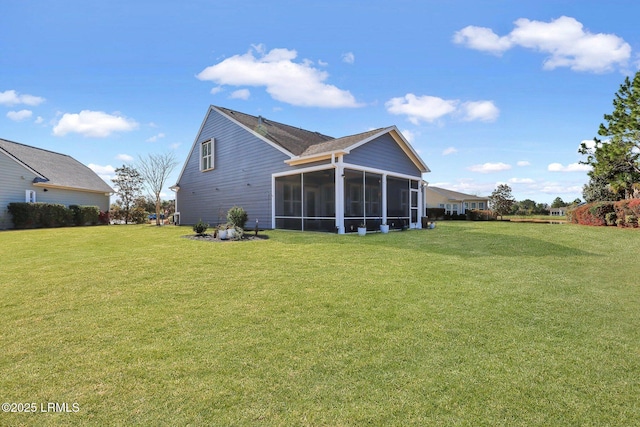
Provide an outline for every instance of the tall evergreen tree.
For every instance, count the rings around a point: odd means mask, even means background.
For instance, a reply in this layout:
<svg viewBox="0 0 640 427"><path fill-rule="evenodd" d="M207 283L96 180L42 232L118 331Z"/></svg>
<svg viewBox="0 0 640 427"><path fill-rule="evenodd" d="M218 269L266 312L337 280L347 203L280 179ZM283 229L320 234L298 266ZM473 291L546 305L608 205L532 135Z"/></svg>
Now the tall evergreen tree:
<svg viewBox="0 0 640 427"><path fill-rule="evenodd" d="M588 173L591 180L590 186L594 186L598 179L605 180L608 184L609 190L615 195L616 199L632 197L634 183L640 182L640 72L637 72L632 82L627 76L613 100L614 110L612 114L604 114L605 123L601 123L597 134L604 139L594 138L594 148L583 142L580 147L579 152L587 156L587 160L580 163L591 165L593 169Z"/></svg>

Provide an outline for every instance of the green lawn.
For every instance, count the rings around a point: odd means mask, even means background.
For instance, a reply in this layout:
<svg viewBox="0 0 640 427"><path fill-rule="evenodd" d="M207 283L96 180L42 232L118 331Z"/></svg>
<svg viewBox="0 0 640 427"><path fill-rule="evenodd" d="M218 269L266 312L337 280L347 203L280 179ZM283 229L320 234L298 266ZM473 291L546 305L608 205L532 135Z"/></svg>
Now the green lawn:
<svg viewBox="0 0 640 427"><path fill-rule="evenodd" d="M636 230L561 225L455 221L438 223L437 229L359 236L272 231L264 241L213 243L181 238L193 232L188 227L112 226L0 232L0 401L37 404L37 413L0 413L0 425L208 425L455 426L627 426L640 424L640 231ZM70 413L40 412L49 402L68 403Z"/></svg>

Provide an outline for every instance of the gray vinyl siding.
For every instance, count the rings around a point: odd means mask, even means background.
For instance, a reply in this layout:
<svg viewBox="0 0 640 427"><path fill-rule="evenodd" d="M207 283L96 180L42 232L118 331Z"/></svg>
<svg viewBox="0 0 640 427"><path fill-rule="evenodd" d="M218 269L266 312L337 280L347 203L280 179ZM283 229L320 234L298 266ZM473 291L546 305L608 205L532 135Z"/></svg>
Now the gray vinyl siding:
<svg viewBox="0 0 640 427"><path fill-rule="evenodd" d="M12 218L7 209L8 203L19 202L25 202L25 194L27 190L32 190L36 192L36 202L57 203L68 206L72 204L98 206L103 212L109 209L109 196L106 196L102 193L93 193L34 186L32 183L36 175L17 163L13 160L5 155L0 153L0 229L13 228ZM47 188L46 192L43 190Z"/></svg>
<svg viewBox="0 0 640 427"><path fill-rule="evenodd" d="M178 184L180 188L176 197L181 224L193 224L201 220L213 225L226 221L226 212L235 205L244 208L249 217L246 227L253 228L257 218L261 228L271 228L272 186L272 173L293 169L284 163L289 157L264 141L214 110L210 111L187 161ZM214 170L200 172L200 161L201 143L214 137Z"/></svg>
<svg viewBox="0 0 640 427"><path fill-rule="evenodd" d="M420 177L422 174L420 170L403 151L389 134L385 134L353 150L348 154L344 156L344 162L374 168L381 169L392 172Z"/></svg>
<svg viewBox="0 0 640 427"><path fill-rule="evenodd" d="M11 216L7 210L8 204L14 202L25 202L25 190L33 190L32 182L36 175L35 175L5 155L0 152L0 229L9 228L13 227Z"/></svg>
<svg viewBox="0 0 640 427"><path fill-rule="evenodd" d="M104 212L109 210L109 204L110 198L103 193L96 193L72 190L52 188L51 187L33 187L36 192L36 201L39 202L62 204L66 206L72 205L89 206L97 206L100 210ZM44 188L47 188L48 191L44 192Z"/></svg>

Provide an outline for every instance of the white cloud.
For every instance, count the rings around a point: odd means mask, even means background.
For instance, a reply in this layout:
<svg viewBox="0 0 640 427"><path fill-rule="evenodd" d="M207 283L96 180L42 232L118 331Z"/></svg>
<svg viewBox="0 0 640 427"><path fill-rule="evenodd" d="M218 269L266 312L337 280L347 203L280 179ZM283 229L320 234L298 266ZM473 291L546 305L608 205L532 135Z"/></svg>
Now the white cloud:
<svg viewBox="0 0 640 427"><path fill-rule="evenodd" d="M522 167L530 166L530 162L528 161L518 161L517 164L517 166Z"/></svg>
<svg viewBox="0 0 640 427"><path fill-rule="evenodd" d="M512 168L511 165L500 162L496 163L487 163L470 166L468 170L479 173L491 173L509 170Z"/></svg>
<svg viewBox="0 0 640 427"><path fill-rule="evenodd" d="M477 120L486 121L493 121L498 117L499 111L492 101L468 101L461 104L459 100L447 100L437 97L427 95L421 96L417 96L411 92L402 97L395 97L386 102L385 106L390 114L399 115L406 115L411 123L418 125L423 121L432 123L447 115L457 114L461 115L464 121L473 121Z"/></svg>
<svg viewBox="0 0 640 427"><path fill-rule="evenodd" d="M361 106L349 91L342 90L332 85L325 83L329 76L326 72L313 67L311 61L293 62L298 53L294 50L279 48L266 52L263 44L252 47L246 54L233 56L206 68L196 76L200 80L213 82L219 85L244 86L264 86L267 92L276 100L296 106L308 106L334 108L347 107L357 107Z"/></svg>
<svg viewBox="0 0 640 427"><path fill-rule="evenodd" d="M417 96L411 93L401 97L393 98L386 102L385 106L388 112L395 115L404 115L408 116L409 121L417 125L422 121L433 122L442 117L455 111L456 109L457 101L453 100L445 100L441 98L430 96Z"/></svg>
<svg viewBox="0 0 640 427"><path fill-rule="evenodd" d="M453 41L457 44L462 44L472 49L489 52L497 55L501 55L505 51L512 47L512 43L508 37L500 37L489 28L473 26L468 26L458 31L454 34Z"/></svg>
<svg viewBox="0 0 640 427"><path fill-rule="evenodd" d="M211 94L214 95L224 90L223 89L221 86L218 86L213 88L210 91Z"/></svg>
<svg viewBox="0 0 640 427"><path fill-rule="evenodd" d="M106 182L111 184L111 179L115 178L116 175L114 166L109 165L103 166L94 164L88 164L88 167L92 170L101 178Z"/></svg>
<svg viewBox="0 0 640 427"><path fill-rule="evenodd" d="M413 141L415 141L416 134L412 131L408 130L402 130L401 132L402 134L409 143L413 143Z"/></svg>
<svg viewBox="0 0 640 427"><path fill-rule="evenodd" d="M510 180L509 178L509 183L516 184L532 184L536 181L530 178L511 178Z"/></svg>
<svg viewBox="0 0 640 427"><path fill-rule="evenodd" d="M14 121L22 121L27 119L31 117L32 115L32 111L24 109L23 110L17 111L9 111L6 115L8 118Z"/></svg>
<svg viewBox="0 0 640 427"><path fill-rule="evenodd" d="M165 134L163 133L158 133L158 134L151 137L144 141L147 142L156 142L157 140L165 137Z"/></svg>
<svg viewBox="0 0 640 427"><path fill-rule="evenodd" d="M569 165L564 166L560 163L552 163L547 166L548 171L553 172L587 172L591 170L591 166L578 163L567 164Z"/></svg>
<svg viewBox="0 0 640 427"><path fill-rule="evenodd" d="M116 157L116 159L121 160L125 162L131 162L135 159L133 157L127 154L118 154Z"/></svg>
<svg viewBox="0 0 640 427"><path fill-rule="evenodd" d="M36 124L40 124L44 122L44 121L43 117L39 116L38 116L35 121Z"/></svg>
<svg viewBox="0 0 640 427"><path fill-rule="evenodd" d="M236 99L247 100L250 96L250 91L247 89L240 89L235 91L230 95L231 100L232 99Z"/></svg>
<svg viewBox="0 0 640 427"><path fill-rule="evenodd" d="M355 61L355 57L353 53L351 52L347 52L349 53L344 53L342 56L342 61L345 63L349 64L353 64Z"/></svg>
<svg viewBox="0 0 640 427"><path fill-rule="evenodd" d="M69 133L77 133L87 137L95 137L100 138L107 137L115 132L125 132L133 130L138 127L138 123L133 120L117 114L109 114L99 111L84 110L77 114L65 113L53 128L53 134L57 136L63 136Z"/></svg>
<svg viewBox="0 0 640 427"><path fill-rule="evenodd" d="M493 122L499 117L499 110L492 101L470 101L462 104L461 107L464 121L474 121L478 120L488 122Z"/></svg>
<svg viewBox="0 0 640 427"><path fill-rule="evenodd" d="M449 147L444 150L443 149L442 155L444 156L457 153L458 151L459 150L454 147Z"/></svg>
<svg viewBox="0 0 640 427"><path fill-rule="evenodd" d="M20 94L14 90L8 90L4 92L0 92L0 105L11 106L21 104L32 106L36 106L44 102L45 98L40 97L27 94Z"/></svg>
<svg viewBox="0 0 640 427"><path fill-rule="evenodd" d="M500 37L489 28L470 26L464 28L454 34L453 41L470 48L495 54L500 54L515 46L519 46L541 52L548 55L543 64L544 69L550 70L560 67L568 67L575 71L585 71L601 73L611 71L617 66L622 67L626 66L631 56L631 46L621 38L613 34L592 33L584 29L582 23L571 17L563 16L550 22L534 21L524 18L514 21L515 29L506 36Z"/></svg>

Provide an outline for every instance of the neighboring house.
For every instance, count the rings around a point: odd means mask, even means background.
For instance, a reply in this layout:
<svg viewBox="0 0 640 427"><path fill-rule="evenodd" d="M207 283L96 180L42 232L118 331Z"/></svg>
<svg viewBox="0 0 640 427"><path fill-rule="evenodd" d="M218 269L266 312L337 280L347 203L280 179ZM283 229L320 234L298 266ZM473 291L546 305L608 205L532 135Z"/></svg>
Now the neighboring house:
<svg viewBox="0 0 640 427"><path fill-rule="evenodd" d="M253 228L257 220L261 228L328 231L341 233L353 231L364 221L371 231L384 222L395 228L406 226L420 229L424 206L422 174L430 170L394 125L340 138L336 138L220 107L210 106L176 183L172 188L176 193L176 214L178 223L193 224L201 220L213 225L226 222L226 211L235 205L244 208L250 216L246 228Z"/></svg>
<svg viewBox="0 0 640 427"><path fill-rule="evenodd" d="M488 204L489 198L472 195L467 194L432 186L428 186L425 191L427 208L441 208L445 209L445 214L452 215L464 214L469 210L484 210L488 209Z"/></svg>
<svg viewBox="0 0 640 427"><path fill-rule="evenodd" d="M568 208L568 206L563 206L565 207L550 208L550 216L564 216L566 215L566 211Z"/></svg>
<svg viewBox="0 0 640 427"><path fill-rule="evenodd" d="M6 140L0 138L0 228L12 228L13 224L11 216L7 210L8 204L14 202L41 202L62 204L66 206L73 205L83 205L98 206L101 211L108 211L110 194L115 191L90 169L70 156Z"/></svg>

